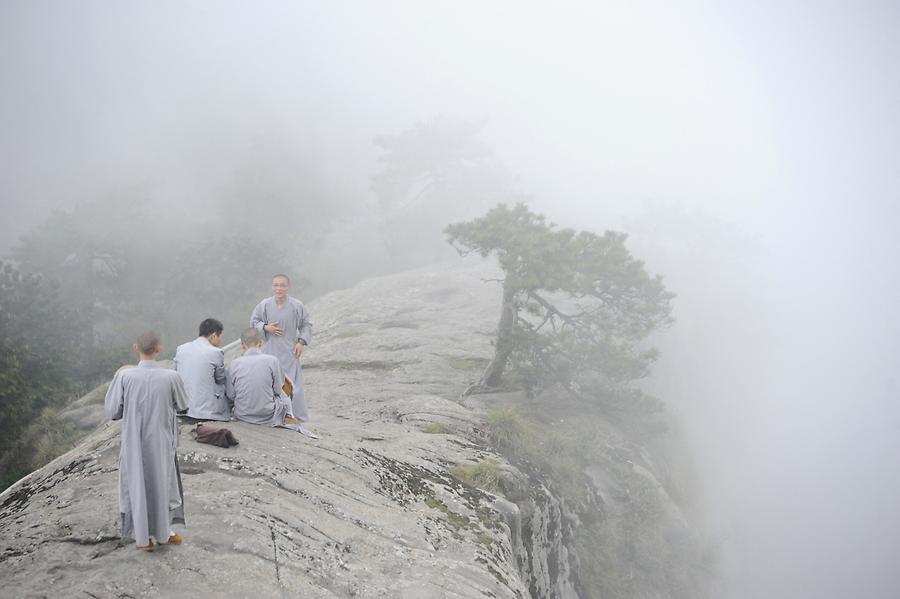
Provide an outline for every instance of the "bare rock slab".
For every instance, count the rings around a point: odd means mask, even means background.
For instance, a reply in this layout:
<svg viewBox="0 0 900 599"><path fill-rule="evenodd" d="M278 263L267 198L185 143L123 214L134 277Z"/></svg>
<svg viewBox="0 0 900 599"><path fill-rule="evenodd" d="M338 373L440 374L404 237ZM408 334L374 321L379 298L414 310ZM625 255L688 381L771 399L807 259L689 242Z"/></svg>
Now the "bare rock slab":
<svg viewBox="0 0 900 599"><path fill-rule="evenodd" d="M153 553L140 552L118 538L117 473L120 424L104 424L78 447L0 494L0 597L277 597L338 598L529 597L529 590L521 580L509 523L516 506L461 483L446 473L453 463L476 461L485 452L459 435L477 425L478 417L457 401L460 391L475 379L491 353L490 340L499 308L499 289L481 280L497 275L481 262L463 262L367 281L349 290L332 293L309 305L318 332L303 362L314 429L322 438L315 441L288 430L228 423L241 444L228 450L194 442L182 426L179 451L188 521L182 546L163 546ZM422 427L435 421L445 426L438 435Z"/></svg>

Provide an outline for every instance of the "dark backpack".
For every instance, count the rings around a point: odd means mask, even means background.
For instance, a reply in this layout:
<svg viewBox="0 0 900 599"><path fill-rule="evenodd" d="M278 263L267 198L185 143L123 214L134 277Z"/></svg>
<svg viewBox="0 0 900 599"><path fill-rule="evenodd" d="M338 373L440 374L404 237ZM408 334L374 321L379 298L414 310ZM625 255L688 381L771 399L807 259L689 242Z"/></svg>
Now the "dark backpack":
<svg viewBox="0 0 900 599"><path fill-rule="evenodd" d="M205 443L214 445L225 448L238 445L239 441L229 429L210 426L204 423L200 423L190 431L191 436L199 443Z"/></svg>

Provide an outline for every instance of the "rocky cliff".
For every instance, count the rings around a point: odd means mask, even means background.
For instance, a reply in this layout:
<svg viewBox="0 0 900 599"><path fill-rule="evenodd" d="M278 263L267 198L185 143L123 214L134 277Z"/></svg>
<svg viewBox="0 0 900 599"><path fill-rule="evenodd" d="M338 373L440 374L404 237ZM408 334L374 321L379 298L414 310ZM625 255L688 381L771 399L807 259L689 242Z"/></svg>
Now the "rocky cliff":
<svg viewBox="0 0 900 599"><path fill-rule="evenodd" d="M120 423L104 423L74 449L0 494L0 597L378 597L419 598L442 597L576 598L583 595L576 547L579 519L547 484L513 466L479 442L478 430L488 397L462 401L459 393L477 377L492 352L491 340L499 309L499 287L482 281L498 274L477 260L463 262L366 281L349 290L329 294L310 304L316 333L303 365L314 428L322 437L317 442L291 431L229 423L241 444L227 450L194 442L182 425L179 451L188 522L183 545L146 554L118 539L117 470ZM517 492L507 499L464 483L448 472L455 466L495 460ZM95 392L77 404L72 417L88 423L100 413L101 392ZM226 352L230 359L238 352L233 343Z"/></svg>

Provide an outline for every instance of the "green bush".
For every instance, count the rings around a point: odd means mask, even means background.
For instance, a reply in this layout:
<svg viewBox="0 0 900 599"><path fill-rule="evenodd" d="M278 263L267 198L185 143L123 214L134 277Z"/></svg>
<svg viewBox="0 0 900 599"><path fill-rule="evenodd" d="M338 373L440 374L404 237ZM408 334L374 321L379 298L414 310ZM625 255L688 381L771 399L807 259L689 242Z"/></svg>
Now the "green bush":
<svg viewBox="0 0 900 599"><path fill-rule="evenodd" d="M502 491L504 476L499 464L494 460L488 459L469 465L458 465L450 469L450 474L469 485L492 493L498 493Z"/></svg>
<svg viewBox="0 0 900 599"><path fill-rule="evenodd" d="M527 421L517 408L509 406L495 409L489 412L485 419L485 432L488 440L492 446L504 453L518 454L524 450L529 443L531 434L531 429Z"/></svg>

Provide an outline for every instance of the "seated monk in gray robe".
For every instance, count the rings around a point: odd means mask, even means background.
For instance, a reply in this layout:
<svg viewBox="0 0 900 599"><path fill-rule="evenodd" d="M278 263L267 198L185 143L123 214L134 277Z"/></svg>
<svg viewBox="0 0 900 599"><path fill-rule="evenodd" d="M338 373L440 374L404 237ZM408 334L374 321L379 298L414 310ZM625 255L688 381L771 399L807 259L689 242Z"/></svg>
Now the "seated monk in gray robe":
<svg viewBox="0 0 900 599"><path fill-rule="evenodd" d="M137 367L122 369L117 373L109 387L105 400L105 410L111 420L122 420L120 457L119 462L119 502L122 521L121 534L122 538L134 538L139 549L154 550L154 541L180 545L182 539L169 528L174 522L184 524L183 493L176 453L178 434L176 413L188 409L187 396L178 372L162 368L155 360L161 349L159 338L153 331L142 334L133 348L140 353L140 361Z"/></svg>
<svg viewBox="0 0 900 599"><path fill-rule="evenodd" d="M229 365L226 372L226 393L233 406L233 416L235 420L276 427L283 427L298 430L300 421L293 416L290 396L283 393L285 378L278 359L274 356L261 353L260 349L263 343L259 332L252 327L242 333L241 342L244 355L234 359Z"/></svg>

